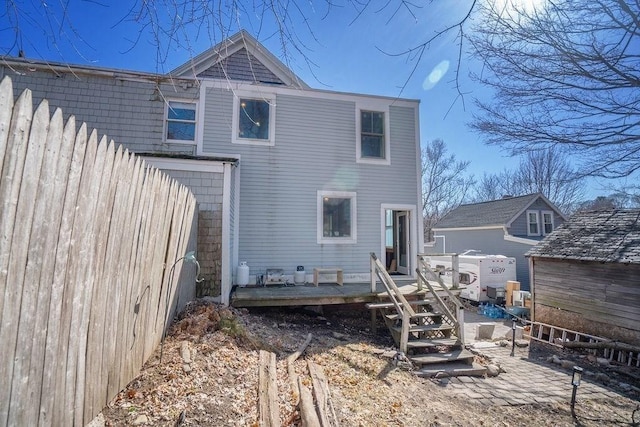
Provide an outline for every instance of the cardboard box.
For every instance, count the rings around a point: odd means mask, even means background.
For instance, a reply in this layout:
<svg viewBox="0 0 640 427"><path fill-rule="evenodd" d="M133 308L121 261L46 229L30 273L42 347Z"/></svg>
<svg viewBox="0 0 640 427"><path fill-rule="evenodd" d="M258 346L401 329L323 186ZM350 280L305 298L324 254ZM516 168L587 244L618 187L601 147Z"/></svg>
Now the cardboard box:
<svg viewBox="0 0 640 427"><path fill-rule="evenodd" d="M520 289L520 282L516 281L508 281L506 282L505 291L505 302L506 306L513 306L513 291L519 291Z"/></svg>

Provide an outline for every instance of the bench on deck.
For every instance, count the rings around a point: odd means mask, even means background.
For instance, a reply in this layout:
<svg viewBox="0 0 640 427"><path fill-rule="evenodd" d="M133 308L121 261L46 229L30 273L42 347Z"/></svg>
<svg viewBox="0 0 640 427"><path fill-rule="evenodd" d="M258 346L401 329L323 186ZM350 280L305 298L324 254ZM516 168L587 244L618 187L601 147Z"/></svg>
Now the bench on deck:
<svg viewBox="0 0 640 427"><path fill-rule="evenodd" d="M319 283L319 275L324 274L336 274L336 281L338 285L343 286L343 268L338 268L325 267L321 268L313 268L313 282L316 287Z"/></svg>

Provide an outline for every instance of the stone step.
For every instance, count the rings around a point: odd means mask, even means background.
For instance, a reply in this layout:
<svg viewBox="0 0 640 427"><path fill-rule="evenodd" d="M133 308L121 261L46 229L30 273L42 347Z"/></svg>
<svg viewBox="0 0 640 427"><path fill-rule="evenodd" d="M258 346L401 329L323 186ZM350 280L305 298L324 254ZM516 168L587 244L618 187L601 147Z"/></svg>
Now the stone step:
<svg viewBox="0 0 640 427"><path fill-rule="evenodd" d="M474 359L474 355L470 352L464 349L458 349L446 352L423 354L408 357L412 362L421 365L433 364L451 362L455 362L453 361L464 363L471 365Z"/></svg>
<svg viewBox="0 0 640 427"><path fill-rule="evenodd" d="M474 363L470 365L465 363L438 363L436 364L430 364L415 372L417 376L430 378L435 377L442 378L460 376L484 376L486 373L486 369L484 366Z"/></svg>
<svg viewBox="0 0 640 427"><path fill-rule="evenodd" d="M421 319L427 318L442 317L443 315L442 313L426 312L419 312L414 316L412 316L412 319L414 319L423 318ZM392 314L388 314L384 316L390 320L394 320L401 319L400 315L396 313Z"/></svg>
<svg viewBox="0 0 640 427"><path fill-rule="evenodd" d="M395 307L394 303L390 302L382 302L378 303L369 303L365 305L369 309L382 309L393 308ZM429 299L419 299L421 300L408 301L409 305L414 306L430 305L434 303L434 301Z"/></svg>
<svg viewBox="0 0 640 427"><path fill-rule="evenodd" d="M459 339L455 338L438 338L434 339L419 339L411 340L410 338L407 344L407 348L429 348L445 346L450 347L456 347L460 348L462 344Z"/></svg>

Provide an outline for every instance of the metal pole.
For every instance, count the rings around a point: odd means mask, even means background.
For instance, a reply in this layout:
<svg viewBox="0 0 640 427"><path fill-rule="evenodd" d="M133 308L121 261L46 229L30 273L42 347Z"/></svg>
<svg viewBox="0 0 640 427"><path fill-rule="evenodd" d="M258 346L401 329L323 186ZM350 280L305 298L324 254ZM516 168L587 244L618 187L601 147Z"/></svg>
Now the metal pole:
<svg viewBox="0 0 640 427"><path fill-rule="evenodd" d="M516 320L514 317L512 320L512 347L510 355L512 357L514 357L515 347L515 340L516 324Z"/></svg>
<svg viewBox="0 0 640 427"><path fill-rule="evenodd" d="M571 402L571 412L572 418L576 419L575 408L576 395L577 389L577 385L574 384L573 386Z"/></svg>

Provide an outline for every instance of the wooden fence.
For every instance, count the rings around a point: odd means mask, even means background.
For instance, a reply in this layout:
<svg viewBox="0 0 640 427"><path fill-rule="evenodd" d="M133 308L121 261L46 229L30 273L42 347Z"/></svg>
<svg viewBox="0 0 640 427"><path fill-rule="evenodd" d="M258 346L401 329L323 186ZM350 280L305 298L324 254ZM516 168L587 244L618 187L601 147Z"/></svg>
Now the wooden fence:
<svg viewBox="0 0 640 427"><path fill-rule="evenodd" d="M171 266L186 252L197 202L189 190L103 137L99 142L95 130L89 134L85 123L77 131L73 116L64 125L62 111L56 110L51 117L46 99L33 111L31 92L26 89L14 103L12 81L6 76L0 84L0 382L0 425L32 426L39 425L69 426L86 424L133 378L158 345L173 310L182 262L176 264L174 281L169 277Z"/></svg>

